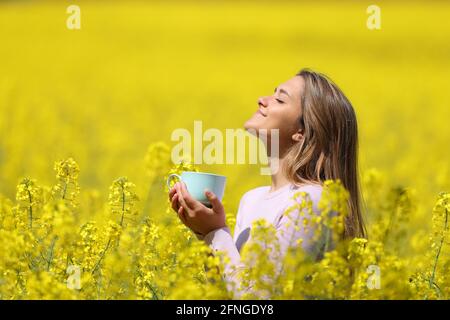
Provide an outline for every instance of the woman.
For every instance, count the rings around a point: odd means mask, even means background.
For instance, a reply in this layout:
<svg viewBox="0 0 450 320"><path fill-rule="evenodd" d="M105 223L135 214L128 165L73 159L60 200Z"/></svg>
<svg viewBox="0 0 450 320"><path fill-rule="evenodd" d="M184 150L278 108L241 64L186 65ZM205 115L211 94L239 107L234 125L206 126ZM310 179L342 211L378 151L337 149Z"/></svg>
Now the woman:
<svg viewBox="0 0 450 320"><path fill-rule="evenodd" d="M270 186L256 188L245 193L240 202L233 237L225 221L225 211L217 197L210 191L205 192L213 207L208 208L191 197L182 183L176 183L169 193L172 206L183 223L191 229L213 249L225 252L231 258L224 267L225 279L232 285L235 297L239 297L246 288L235 289L240 284L236 272L241 266L240 252L243 245L250 240L250 230L253 221L263 218L273 223L276 228L281 252L285 253L292 240L300 240L301 245L306 252L311 252L316 249L303 230L294 229L289 222L292 217L282 214L292 201L294 192L305 191L313 202L313 213L318 213L317 205L321 195L323 182L328 179L340 179L344 186L349 191L348 214L345 223L344 238L365 237L365 229L361 213L357 161L358 144L357 121L353 107L340 89L326 76L304 68L295 76L277 87L273 95L259 98L257 111L245 124L246 130L258 133L263 129L278 129L279 141L279 170L273 171ZM266 144L269 160L271 157L269 144L267 139Z"/></svg>

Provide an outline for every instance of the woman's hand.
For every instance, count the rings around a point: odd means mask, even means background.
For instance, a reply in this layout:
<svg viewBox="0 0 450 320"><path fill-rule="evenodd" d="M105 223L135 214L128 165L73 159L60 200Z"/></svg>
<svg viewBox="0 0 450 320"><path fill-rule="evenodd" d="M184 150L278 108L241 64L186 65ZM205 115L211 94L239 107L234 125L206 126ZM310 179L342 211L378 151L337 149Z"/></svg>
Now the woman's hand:
<svg viewBox="0 0 450 320"><path fill-rule="evenodd" d="M205 191L205 194L209 200L213 208L208 208L200 202L194 199L188 192L185 183L178 182L169 190L169 197L173 209L178 215L181 221L194 232L203 236L212 231L226 226L225 217L225 213L223 205L214 193L210 191Z"/></svg>

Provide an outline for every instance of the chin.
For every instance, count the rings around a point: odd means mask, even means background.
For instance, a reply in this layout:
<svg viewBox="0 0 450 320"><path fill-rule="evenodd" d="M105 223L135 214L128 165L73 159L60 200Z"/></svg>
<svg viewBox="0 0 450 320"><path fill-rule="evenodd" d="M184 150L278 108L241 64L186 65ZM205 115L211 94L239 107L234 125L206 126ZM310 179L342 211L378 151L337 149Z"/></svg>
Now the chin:
<svg viewBox="0 0 450 320"><path fill-rule="evenodd" d="M249 130L257 130L259 129L255 122L251 119L247 120L244 124L244 129L248 131Z"/></svg>
<svg viewBox="0 0 450 320"><path fill-rule="evenodd" d="M244 129L247 131L252 131L248 133L250 133L259 136L260 130L266 129L268 131L267 125L265 119L262 119L258 116L253 116L244 123Z"/></svg>
<svg viewBox="0 0 450 320"><path fill-rule="evenodd" d="M244 126L245 130L252 135L259 137L259 135L261 128L258 126L256 126L252 123L245 123Z"/></svg>

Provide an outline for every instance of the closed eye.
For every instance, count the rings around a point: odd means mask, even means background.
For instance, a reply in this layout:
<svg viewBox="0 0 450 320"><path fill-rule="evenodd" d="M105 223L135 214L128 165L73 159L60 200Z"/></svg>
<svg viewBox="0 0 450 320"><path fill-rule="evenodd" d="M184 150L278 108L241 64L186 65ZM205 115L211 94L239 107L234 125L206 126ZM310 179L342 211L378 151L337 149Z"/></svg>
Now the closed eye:
<svg viewBox="0 0 450 320"><path fill-rule="evenodd" d="M282 104L285 102L281 100L279 100L281 99L276 99L277 102Z"/></svg>

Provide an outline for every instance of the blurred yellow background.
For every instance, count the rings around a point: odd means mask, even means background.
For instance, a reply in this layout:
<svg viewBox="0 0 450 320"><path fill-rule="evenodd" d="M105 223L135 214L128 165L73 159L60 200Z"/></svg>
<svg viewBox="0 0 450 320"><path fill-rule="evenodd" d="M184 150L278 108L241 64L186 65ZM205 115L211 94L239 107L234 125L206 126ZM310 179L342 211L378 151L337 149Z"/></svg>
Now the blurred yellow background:
<svg viewBox="0 0 450 320"><path fill-rule="evenodd" d="M449 189L450 93L448 89L450 46L449 2L409 2L377 1L381 9L381 30L369 30L366 26L368 1L306 3L290 1L213 1L141 1L56 1L52 2L4 1L0 3L0 40L0 192L13 199L19 178L29 176L46 186L54 183L53 162L71 156L80 164L80 185L82 189L98 189L105 196L111 182L119 176L126 176L137 185L138 193L144 195L149 189L145 166L145 155L150 144L159 141L170 143L170 133L177 128L192 129L194 120L203 120L203 128L241 128L244 122L256 109L258 96L271 94L275 86L291 77L305 66L328 74L344 90L356 109L360 131L361 173L375 167L386 176L386 184L408 186L418 191L423 218L429 214L438 192ZM240 196L250 188L270 183L269 177L259 175L259 165L222 165L202 168L208 171L226 174L228 178L225 199L229 211L235 212ZM81 8L81 30L68 30L66 7L75 3Z"/></svg>
<svg viewBox="0 0 450 320"><path fill-rule="evenodd" d="M381 10L381 30L367 29L369 1L139 1L0 1L0 299L214 299L228 297L220 282L219 259L210 255L203 242L195 240L191 231L184 227L169 207L164 178L171 165L168 161L172 132L179 128L193 129L194 121L203 121L203 128L238 129L257 110L257 97L271 94L276 86L307 66L328 75L343 89L357 111L360 139L361 180L367 208L369 240L357 238L326 254L324 259L310 267L303 259L292 260L293 272L271 287L277 298L298 299L446 299L450 298L449 209L449 194L439 191L449 191L450 92L449 88L450 62L450 3L443 1L375 1ZM198 169L227 175L224 202L228 226L233 230L240 197L251 188L270 184L270 177L260 175L260 165L203 165ZM271 274L267 256L258 255L251 270L255 279ZM68 6L75 4L81 9L81 30L67 29ZM368 285L369 267L380 267L382 290L374 290ZM72 287L72 267L78 268L80 287ZM345 200L344 192L330 195Z"/></svg>

